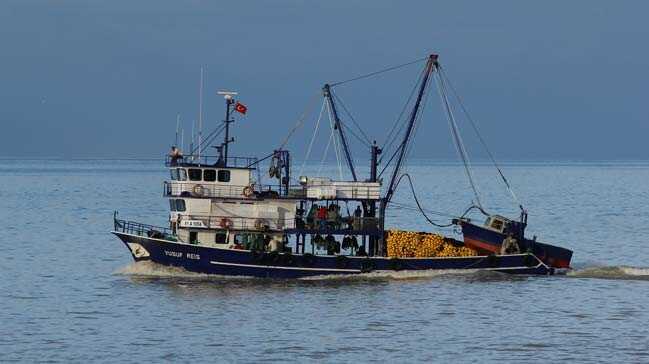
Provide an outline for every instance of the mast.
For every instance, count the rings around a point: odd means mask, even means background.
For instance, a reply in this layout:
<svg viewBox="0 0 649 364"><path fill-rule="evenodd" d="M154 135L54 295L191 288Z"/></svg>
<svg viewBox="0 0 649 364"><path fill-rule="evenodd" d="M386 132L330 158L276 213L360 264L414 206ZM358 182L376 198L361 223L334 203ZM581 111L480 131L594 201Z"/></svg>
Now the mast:
<svg viewBox="0 0 649 364"><path fill-rule="evenodd" d="M387 206L394 194L400 170L407 148L420 107L422 99L427 87L430 76L434 69L433 67L437 68L438 64L437 60L438 56L434 54L430 54L424 70L424 76L418 92L417 98L408 122L405 135L399 147L398 157L395 165L385 197L380 200L379 219L380 231L385 231L385 215ZM375 251L372 253L379 255L385 255L385 244L384 237L380 237L378 244L372 247Z"/></svg>
<svg viewBox="0 0 649 364"><path fill-rule="evenodd" d="M324 96L327 100L334 118L334 126L338 131L338 132L345 155L346 160L354 181L357 181L357 178L350 151L348 145L337 111L331 92L329 84L325 84L323 88L323 92Z"/></svg>
<svg viewBox="0 0 649 364"><path fill-rule="evenodd" d="M203 76L204 70L202 66L200 69L200 74L199 97L199 110L198 133L198 148L197 155L198 163L200 164L201 147L202 139L202 125L203 103ZM193 143L193 137L192 140Z"/></svg>
<svg viewBox="0 0 649 364"><path fill-rule="evenodd" d="M220 159L222 160L223 166L227 166L228 152L228 147L229 143L233 142L234 138L229 136L229 124L235 121L231 119L231 108L235 101L233 96L238 94L237 92L227 91L218 91L216 94L223 95L226 102L225 120L223 121L225 125L225 129L224 140L219 149Z"/></svg>
<svg viewBox="0 0 649 364"><path fill-rule="evenodd" d="M421 101L428 85L429 78L434 69L432 68L438 66L438 61L437 63L438 56L432 53L429 57L425 67L423 80L420 86L416 101L411 114L403 140L400 145L399 153L390 181L390 183L382 203L384 209L393 197L396 181L399 176L400 169L405 155L408 143L410 139L416 118L420 107Z"/></svg>

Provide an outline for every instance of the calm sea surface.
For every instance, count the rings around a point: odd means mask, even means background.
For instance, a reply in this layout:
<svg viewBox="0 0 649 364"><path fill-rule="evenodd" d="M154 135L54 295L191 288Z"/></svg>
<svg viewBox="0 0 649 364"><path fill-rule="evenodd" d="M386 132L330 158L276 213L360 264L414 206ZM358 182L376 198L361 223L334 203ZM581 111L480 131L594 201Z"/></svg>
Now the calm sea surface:
<svg viewBox="0 0 649 364"><path fill-rule="evenodd" d="M263 361L364 362L369 361L506 362L649 362L649 163L523 163L506 165L505 170L530 213L530 232L541 240L574 249L574 271L565 276L541 277L514 277L498 274L428 272L290 281L211 277L148 264L134 264L120 241L110 234L114 209L124 218L165 225L168 206L161 193L166 172L157 161L0 161L0 273L0 362L20 361L75 362L101 361L106 362L254 362ZM460 166L422 161L409 166L420 199L429 210L459 215L473 199ZM492 169L479 165L475 171L486 206L495 211L517 216L517 211ZM433 230L414 210L393 210L388 225L417 230ZM396 200L412 205L405 183ZM448 218L431 214L441 222Z"/></svg>

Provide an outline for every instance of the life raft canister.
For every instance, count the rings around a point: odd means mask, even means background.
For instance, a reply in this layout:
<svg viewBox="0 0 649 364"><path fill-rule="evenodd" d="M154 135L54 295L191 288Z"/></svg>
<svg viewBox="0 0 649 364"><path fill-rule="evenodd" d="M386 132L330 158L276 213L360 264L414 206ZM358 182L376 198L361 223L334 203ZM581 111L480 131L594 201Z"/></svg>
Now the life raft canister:
<svg viewBox="0 0 649 364"><path fill-rule="evenodd" d="M198 184L193 187L192 191L194 195L201 197L203 196L205 191L203 186Z"/></svg>
<svg viewBox="0 0 649 364"><path fill-rule="evenodd" d="M232 220L228 218L222 218L220 221L220 227L225 229L227 228L231 228L233 224Z"/></svg>

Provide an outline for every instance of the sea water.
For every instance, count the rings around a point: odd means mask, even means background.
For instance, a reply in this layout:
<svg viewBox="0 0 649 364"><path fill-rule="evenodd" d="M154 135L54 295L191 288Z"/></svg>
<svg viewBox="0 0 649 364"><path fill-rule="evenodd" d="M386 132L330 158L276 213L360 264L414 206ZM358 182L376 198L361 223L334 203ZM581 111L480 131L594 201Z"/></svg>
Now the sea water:
<svg viewBox="0 0 649 364"><path fill-rule="evenodd" d="M119 217L165 226L169 207L162 195L162 181L168 174L158 161L120 161L0 160L0 362L18 361L77 362L99 361L106 362L252 362L265 361L360 362L371 361L394 362L432 361L439 362L555 361L578 362L649 362L649 162L556 163L506 163L504 169L519 199L529 211L529 233L542 241L573 249L573 271L563 276L512 276L472 271L449 271L374 273L350 277L321 277L290 281L209 276L147 263L133 263L123 244L111 234L113 210L119 210ZM480 201L487 210L517 217L517 206L490 166L478 165L474 172L480 195L474 197L460 164L417 160L408 167L418 197L431 219L443 224L475 202ZM452 228L438 229L428 224L416 210L401 207L389 211L388 226L456 235ZM409 187L404 181L394 200L403 205L414 206ZM337 166L326 166L326 172L337 174Z"/></svg>

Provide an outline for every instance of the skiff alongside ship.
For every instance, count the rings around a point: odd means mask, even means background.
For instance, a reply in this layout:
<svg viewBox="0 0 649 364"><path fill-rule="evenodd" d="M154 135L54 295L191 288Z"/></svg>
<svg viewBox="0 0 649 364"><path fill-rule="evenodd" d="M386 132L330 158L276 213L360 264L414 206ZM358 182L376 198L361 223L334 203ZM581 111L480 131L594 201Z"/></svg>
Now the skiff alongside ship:
<svg viewBox="0 0 649 364"><path fill-rule="evenodd" d="M348 136L354 132L339 114L341 100L333 92L342 82L323 86L323 109L330 118L331 142L351 178L345 180L319 176L293 176L291 153L283 145L262 159L230 156L231 135L234 111L245 115L247 108L234 98L235 93L225 93L225 122L185 156L177 149L164 160L170 177L163 185L163 195L169 200L170 212L167 226L161 227L120 219L115 212L113 234L120 238L136 261L149 261L168 266L182 267L188 271L229 276L292 278L320 275L345 274L403 270L486 270L517 274L553 274L556 270L570 268L571 250L539 242L526 236L527 212L522 207L519 221L487 213L479 201L474 208L487 215L485 224L478 224L464 214L450 222L462 230L463 240L446 237L438 239L445 253L420 256L409 255L398 249L389 249L389 231L386 227L386 212L391 206L395 191L405 177L410 184L417 207L430 223L436 224L427 217L417 198L409 176L403 169L430 84L435 82L446 109L454 140L473 186L467 160L447 94L447 81L436 54L422 59L424 66L407 106L409 111L398 126L392 146L367 142L370 164L365 178L361 178L352 157ZM215 146L216 156L205 156L202 151L221 134L225 134L222 142ZM272 183L263 183L261 169L267 170ZM453 257L452 251L471 252ZM509 184L495 163L508 189ZM374 72L356 79L378 74ZM268 162L268 169L261 166Z"/></svg>

